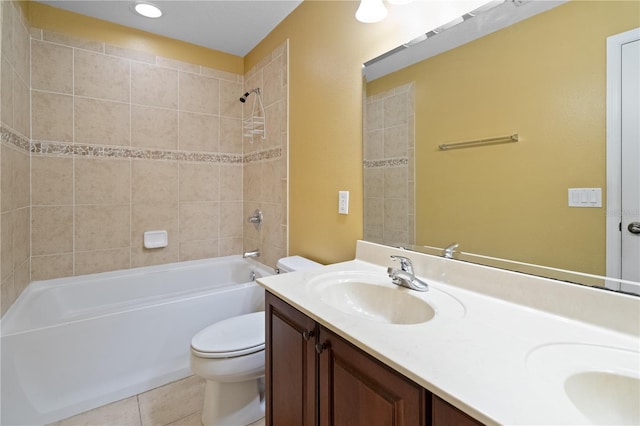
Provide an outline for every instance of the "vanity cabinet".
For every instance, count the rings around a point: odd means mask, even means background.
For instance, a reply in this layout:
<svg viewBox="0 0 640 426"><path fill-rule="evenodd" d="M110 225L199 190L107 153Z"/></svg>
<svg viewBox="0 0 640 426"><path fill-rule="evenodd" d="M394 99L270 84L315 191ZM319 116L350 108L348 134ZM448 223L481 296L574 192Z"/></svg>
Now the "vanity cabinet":
<svg viewBox="0 0 640 426"><path fill-rule="evenodd" d="M419 426L477 426L482 424L475 420L351 344L267 291L266 300L266 420L267 426Z"/></svg>

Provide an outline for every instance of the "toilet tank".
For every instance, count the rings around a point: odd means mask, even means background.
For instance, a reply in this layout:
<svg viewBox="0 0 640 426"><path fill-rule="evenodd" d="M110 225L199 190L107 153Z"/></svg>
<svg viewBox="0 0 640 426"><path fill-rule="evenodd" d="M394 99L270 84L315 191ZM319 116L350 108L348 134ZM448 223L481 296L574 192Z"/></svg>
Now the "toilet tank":
<svg viewBox="0 0 640 426"><path fill-rule="evenodd" d="M290 256L282 258L277 262L276 269L277 273L281 273L292 272L302 270L311 269L323 266L322 264L318 263L306 258L299 256Z"/></svg>

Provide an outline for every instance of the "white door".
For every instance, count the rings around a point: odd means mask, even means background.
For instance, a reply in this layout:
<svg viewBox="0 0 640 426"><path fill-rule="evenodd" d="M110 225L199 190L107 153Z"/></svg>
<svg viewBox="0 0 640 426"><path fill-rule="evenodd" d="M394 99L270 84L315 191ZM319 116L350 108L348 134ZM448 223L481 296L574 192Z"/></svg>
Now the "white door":
<svg viewBox="0 0 640 426"><path fill-rule="evenodd" d="M621 173L621 201L622 205L621 230L621 252L621 279L640 282L640 40L622 44L621 51ZM623 283L620 290L625 290Z"/></svg>
<svg viewBox="0 0 640 426"><path fill-rule="evenodd" d="M607 204L606 231L607 247L606 276L640 283L640 234L637 229L640 225L640 27L608 38L607 43ZM610 280L606 283L607 288L640 294L640 285Z"/></svg>

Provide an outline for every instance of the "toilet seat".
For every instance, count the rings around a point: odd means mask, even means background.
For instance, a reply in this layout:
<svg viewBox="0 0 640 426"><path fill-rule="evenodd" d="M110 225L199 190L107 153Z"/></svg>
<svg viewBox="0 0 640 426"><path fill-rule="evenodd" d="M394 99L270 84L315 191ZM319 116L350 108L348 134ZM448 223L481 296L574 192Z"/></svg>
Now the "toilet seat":
<svg viewBox="0 0 640 426"><path fill-rule="evenodd" d="M264 311L233 317L219 322L209 326L199 332L192 338L191 345L192 354L202 358L228 358L246 355L258 352L264 350L265 346L265 315Z"/></svg>

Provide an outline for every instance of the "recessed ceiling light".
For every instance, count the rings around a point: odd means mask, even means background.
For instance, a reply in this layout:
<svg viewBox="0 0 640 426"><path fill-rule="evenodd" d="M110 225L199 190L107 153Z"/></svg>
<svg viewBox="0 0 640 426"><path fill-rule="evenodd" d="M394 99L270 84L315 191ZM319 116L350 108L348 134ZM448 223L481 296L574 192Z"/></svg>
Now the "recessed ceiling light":
<svg viewBox="0 0 640 426"><path fill-rule="evenodd" d="M143 16L150 18L157 18L162 16L162 11L156 6L150 3L141 3L135 3L134 9L137 13Z"/></svg>

